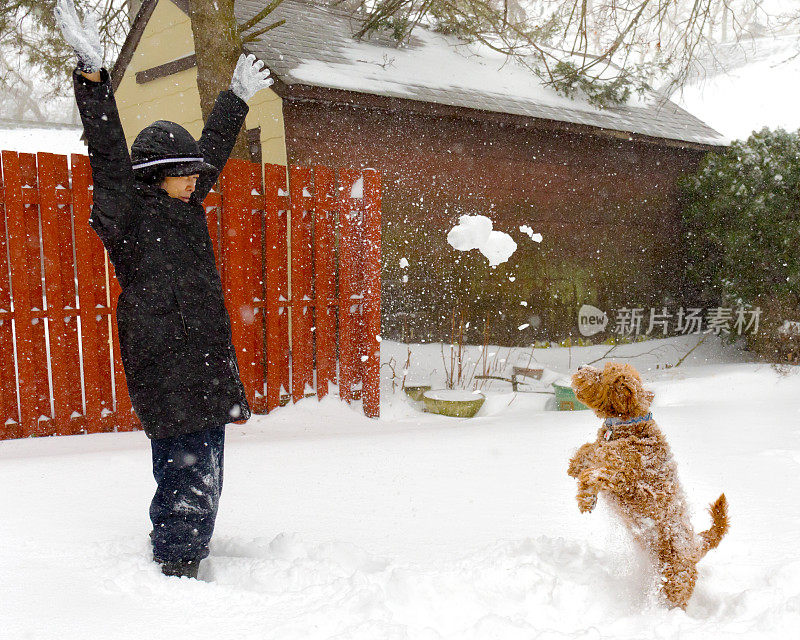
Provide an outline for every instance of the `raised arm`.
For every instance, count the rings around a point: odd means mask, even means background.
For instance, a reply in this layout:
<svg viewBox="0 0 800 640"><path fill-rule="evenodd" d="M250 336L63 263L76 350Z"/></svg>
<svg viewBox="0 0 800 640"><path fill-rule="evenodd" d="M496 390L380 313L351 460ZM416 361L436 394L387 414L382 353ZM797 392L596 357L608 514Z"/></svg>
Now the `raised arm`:
<svg viewBox="0 0 800 640"><path fill-rule="evenodd" d="M218 172L204 175L198 180L195 195L200 202L205 198L228 160L238 134L243 124L248 110L247 102L257 92L272 85L273 81L269 76L270 72L264 66L263 62L250 55L242 54L238 61L231 82L230 90L221 92L218 97L202 133L199 144L205 162L218 168Z"/></svg>
<svg viewBox="0 0 800 640"><path fill-rule="evenodd" d="M55 19L66 41L73 49L78 59L77 68L73 75L75 94L87 141L94 183L92 216L90 223L104 242L124 233L130 214L134 180L131 164L108 73L103 67L103 53L96 21L90 12L82 24L71 0L58 0L55 9Z"/></svg>
<svg viewBox="0 0 800 640"><path fill-rule="evenodd" d="M231 91L227 90L220 93L205 125L198 143L205 162L210 164L217 168L217 172L203 173L197 182L194 194L199 202L203 201L211 189L228 160L249 108L246 103Z"/></svg>
<svg viewBox="0 0 800 640"><path fill-rule="evenodd" d="M104 242L125 233L130 220L134 187L134 178L125 138L107 70L101 69L99 82L92 81L77 69L73 77L76 98L87 141L94 185L93 190L93 205L90 223Z"/></svg>

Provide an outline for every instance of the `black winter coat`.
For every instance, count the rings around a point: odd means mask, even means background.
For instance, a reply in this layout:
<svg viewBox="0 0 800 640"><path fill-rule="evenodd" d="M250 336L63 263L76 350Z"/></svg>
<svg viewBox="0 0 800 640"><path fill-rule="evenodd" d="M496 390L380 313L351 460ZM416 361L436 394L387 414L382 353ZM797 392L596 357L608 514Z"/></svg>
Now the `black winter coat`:
<svg viewBox="0 0 800 640"><path fill-rule="evenodd" d="M231 330L202 202L216 180L217 174L203 174L189 203L170 197L160 187L135 181L108 74L103 70L101 83L92 82L76 72L73 84L87 140L94 183L94 202L90 223L106 248L122 289L116 314L123 365L134 409L149 438L169 437L218 426L250 416L231 338ZM198 143L205 161L221 169L225 165L249 107L229 90L220 94Z"/></svg>

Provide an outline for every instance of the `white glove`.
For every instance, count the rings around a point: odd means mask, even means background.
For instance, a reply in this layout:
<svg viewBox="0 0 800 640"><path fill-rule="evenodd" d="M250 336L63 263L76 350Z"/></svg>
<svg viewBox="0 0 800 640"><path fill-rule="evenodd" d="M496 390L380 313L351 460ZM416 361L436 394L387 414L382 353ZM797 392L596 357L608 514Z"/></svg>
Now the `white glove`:
<svg viewBox="0 0 800 640"><path fill-rule="evenodd" d="M274 81L270 77L270 71L264 67L263 61L257 60L255 55L246 55L242 54L239 58L236 65L231 82L230 88L233 93L246 102L250 100L257 92L272 85Z"/></svg>
<svg viewBox="0 0 800 640"><path fill-rule="evenodd" d="M83 24L81 23L72 0L58 0L54 12L56 22L67 44L72 47L78 58L78 67L82 72L91 73L99 71L103 65L103 51L96 18L92 11L88 11Z"/></svg>

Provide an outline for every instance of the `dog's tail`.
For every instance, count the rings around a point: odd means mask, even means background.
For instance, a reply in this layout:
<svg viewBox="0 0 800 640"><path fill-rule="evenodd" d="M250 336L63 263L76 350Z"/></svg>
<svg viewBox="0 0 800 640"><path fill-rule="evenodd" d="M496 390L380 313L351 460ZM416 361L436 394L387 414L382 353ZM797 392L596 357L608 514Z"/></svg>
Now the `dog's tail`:
<svg viewBox="0 0 800 640"><path fill-rule="evenodd" d="M712 518L712 526L706 531L699 533L702 540L697 559L701 559L708 551L716 548L729 529L728 506L727 500L724 493L709 507L709 512Z"/></svg>

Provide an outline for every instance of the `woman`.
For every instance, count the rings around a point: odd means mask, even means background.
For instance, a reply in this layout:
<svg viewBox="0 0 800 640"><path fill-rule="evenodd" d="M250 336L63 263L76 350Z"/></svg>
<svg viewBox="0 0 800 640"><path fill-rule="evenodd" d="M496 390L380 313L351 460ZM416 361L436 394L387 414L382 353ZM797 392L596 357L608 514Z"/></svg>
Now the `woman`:
<svg viewBox="0 0 800 640"><path fill-rule="evenodd" d="M165 575L196 577L200 560L207 556L222 487L225 423L250 417L231 339L231 330L202 203L226 163L248 109L246 101L273 82L254 56L240 56L229 91L220 92L198 144L184 128L173 122L157 121L137 135L129 156L107 71L102 68L103 53L95 22L88 17L82 26L71 0L57 0L56 19L65 39L79 57L74 77L75 93L87 141L94 183L94 201L90 223L105 246L121 286L116 315L122 359L132 404L152 445L153 471L158 486L150 508L153 554Z"/></svg>

